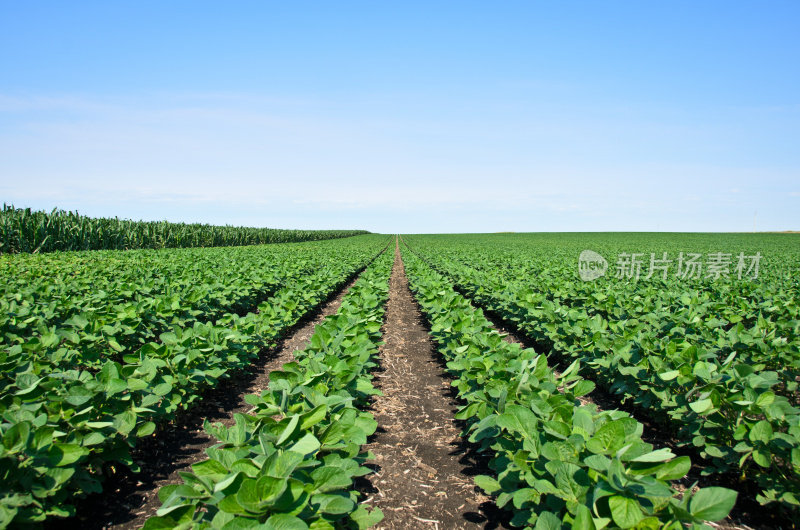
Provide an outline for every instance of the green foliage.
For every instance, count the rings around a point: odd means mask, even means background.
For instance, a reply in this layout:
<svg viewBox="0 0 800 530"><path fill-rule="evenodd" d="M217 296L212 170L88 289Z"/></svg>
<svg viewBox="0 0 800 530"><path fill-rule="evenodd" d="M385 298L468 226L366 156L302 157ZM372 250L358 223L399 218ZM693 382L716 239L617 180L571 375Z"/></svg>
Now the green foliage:
<svg viewBox="0 0 800 530"><path fill-rule="evenodd" d="M158 492L163 504L157 515L146 522L144 529L171 528L185 524L195 528L368 528L381 520L382 512L359 505L352 479L370 472L363 464L370 456L359 449L378 426L370 413L363 411L370 396L379 393L371 384L370 370L377 365L373 359L378 350L392 264L392 254L385 253L365 271L345 297L339 311L317 326L308 348L294 353L295 360L270 374L270 385L260 396L250 395L247 400L254 406L250 414L238 414L232 427L206 424L206 430L222 442L207 451L209 458L194 465L192 473L182 473L183 484L166 486Z"/></svg>
<svg viewBox="0 0 800 530"><path fill-rule="evenodd" d="M713 463L703 473L735 473L761 485L760 502L774 502L795 513L800 500L800 408L797 401L800 371L800 297L796 237L788 235L595 235L568 235L411 237L408 244L431 264L451 278L469 297L513 323L545 350L581 361L585 371L605 388L640 407L658 421L669 423L684 445L691 446ZM674 255L690 246L695 252L716 251L755 253L759 249L764 257L757 280L733 277L716 279L642 278L637 282L609 277L586 283L577 277L577 257L583 248L594 248L610 258L617 252L669 252Z"/></svg>
<svg viewBox="0 0 800 530"><path fill-rule="evenodd" d="M369 233L362 230L294 230L224 226L201 224L171 223L166 221L134 221L115 218L91 218L70 212L55 209L50 213L17 208L4 204L0 216L0 253L16 253L88 250L119 250L136 249L235 246L322 240L346 237Z"/></svg>
<svg viewBox="0 0 800 530"><path fill-rule="evenodd" d="M593 405L582 405L578 398L594 387L579 375L581 365L577 361L558 376L547 364L545 356L506 341L471 304L453 290L449 281L428 267L414 255L406 251L404 258L411 287L431 325L431 334L439 346L460 398L466 403L455 416L468 422L468 439L493 456L490 465L497 476L478 476L475 483L496 498L497 505L513 511L513 525L534 528L678 528L724 518L733 506L737 492L721 488L709 488L682 495L667 482L684 477L691 466L688 457L677 457L666 449L657 449L641 440L642 425L622 411L600 411Z"/></svg>
<svg viewBox="0 0 800 530"><path fill-rule="evenodd" d="M111 463L136 469L129 452L139 438L153 434L159 425L173 418L179 410L190 408L204 390L214 386L231 371L246 367L262 349L274 344L280 335L372 259L386 241L384 237L368 237L301 245L197 250L110 252L91 255L95 268L80 260L73 263L63 255L3 257L0 267L20 273L9 278L0 301L5 311L0 319L0 429L0 521L22 524L71 515L70 498L98 491Z"/></svg>

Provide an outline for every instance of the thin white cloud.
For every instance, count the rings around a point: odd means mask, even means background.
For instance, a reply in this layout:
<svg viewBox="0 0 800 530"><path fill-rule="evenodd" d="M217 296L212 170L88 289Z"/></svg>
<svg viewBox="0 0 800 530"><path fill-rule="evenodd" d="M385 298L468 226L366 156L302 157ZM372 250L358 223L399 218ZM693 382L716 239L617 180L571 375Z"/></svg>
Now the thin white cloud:
<svg viewBox="0 0 800 530"><path fill-rule="evenodd" d="M499 229L559 229L604 229L639 225L640 220L661 218L665 230L676 209L686 215L701 203L709 217L741 206L751 211L756 203L777 198L759 187L765 182L793 182L793 168L727 166L689 156L664 162L660 157L626 156L627 152L654 145L667 135L652 123L626 128L624 123L609 127L596 116L589 121L565 120L561 112L536 118L482 115L446 119L435 114L404 114L395 110L360 112L357 104L343 109L332 103L228 94L163 94L158 96L103 98L70 96L21 98L0 95L0 193L10 202L77 208L127 208L131 216L161 215L240 215L256 219L260 211L273 224L321 216L319 222L344 216L365 227L377 219L431 227L460 226L474 231L480 222L496 222ZM669 134L683 135L688 125L680 125ZM682 144L677 140L668 148L679 151ZM715 219L698 228L714 229ZM516 219L521 226L501 226Z"/></svg>

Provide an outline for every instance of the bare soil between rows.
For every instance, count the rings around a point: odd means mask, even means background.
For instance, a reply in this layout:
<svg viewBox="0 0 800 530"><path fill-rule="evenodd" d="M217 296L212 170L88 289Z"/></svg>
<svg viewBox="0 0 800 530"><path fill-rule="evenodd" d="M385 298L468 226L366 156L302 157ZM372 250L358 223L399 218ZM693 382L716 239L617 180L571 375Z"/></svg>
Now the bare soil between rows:
<svg viewBox="0 0 800 530"><path fill-rule="evenodd" d="M205 450L219 442L204 431L204 420L230 425L234 424L234 414L247 412L251 407L243 400L247 394L260 394L268 385L270 372L291 361L293 352L307 348L316 325L337 311L344 297L361 274L359 270L345 285L332 293L318 308L307 315L287 331L276 347L264 350L250 367L221 382L217 387L206 392L196 406L179 414L175 420L148 438L140 440L133 452L134 461L142 468L138 474L122 468L104 483L104 491L78 502L76 516L69 519L52 521L46 527L57 529L108 529L123 530L139 528L162 506L157 494L160 488L169 484L182 483L180 471L191 471L190 466L206 458Z"/></svg>
<svg viewBox="0 0 800 530"><path fill-rule="evenodd" d="M435 349L419 308L410 291L399 251L395 248L395 261L390 284L390 294L383 329L384 343L380 350L380 367L376 374L375 385L384 393L373 402L371 410L380 426L365 449L373 452L376 458L370 465L376 472L366 477L361 489L368 497L364 502L381 509L385 516L376 529L416 529L498 528L506 516L473 484L473 475L488 473L486 459L477 455L473 446L460 437L462 425L454 419L458 404L439 355Z"/></svg>

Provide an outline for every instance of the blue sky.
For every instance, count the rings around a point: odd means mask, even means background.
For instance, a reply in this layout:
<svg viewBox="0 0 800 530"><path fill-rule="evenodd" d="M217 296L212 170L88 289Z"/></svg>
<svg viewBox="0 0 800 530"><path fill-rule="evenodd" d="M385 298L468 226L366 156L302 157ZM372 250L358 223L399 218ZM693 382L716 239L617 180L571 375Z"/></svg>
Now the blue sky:
<svg viewBox="0 0 800 530"><path fill-rule="evenodd" d="M89 215L290 228L361 228L383 232L453 232L622 230L741 231L760 230L800 229L800 2L397 2L0 2L0 200L19 206L78 210Z"/></svg>

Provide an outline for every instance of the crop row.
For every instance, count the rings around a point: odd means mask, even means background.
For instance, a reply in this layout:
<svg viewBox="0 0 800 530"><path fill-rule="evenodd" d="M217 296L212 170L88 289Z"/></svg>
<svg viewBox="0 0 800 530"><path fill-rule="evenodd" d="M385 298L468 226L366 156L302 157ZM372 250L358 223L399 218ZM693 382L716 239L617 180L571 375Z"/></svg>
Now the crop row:
<svg viewBox="0 0 800 530"><path fill-rule="evenodd" d="M666 528L701 527L703 522L723 519L735 503L736 493L725 488L711 487L679 494L668 482L684 477L691 465L689 457L676 457L667 449L655 449L640 439L644 427L622 411L598 411L595 405L581 405L577 398L590 392L595 384L580 377L578 361L558 376L547 365L546 356L504 341L480 312L453 290L451 283L410 252L403 253L411 288L430 323L432 334L452 376L460 398L465 402L456 417L467 421L470 440L493 455L490 465L497 477L477 476L476 483L489 493L497 496L497 504L513 511L512 524L539 529L569 527L576 529L622 528Z"/></svg>
<svg viewBox="0 0 800 530"><path fill-rule="evenodd" d="M0 253L39 252L86 250L126 250L130 249L234 246L321 240L348 237L368 232L361 230L295 230L222 226L203 224L172 223L165 221L135 221L116 218L93 218L55 209L49 212L18 208L4 204L0 214Z"/></svg>
<svg viewBox="0 0 800 530"><path fill-rule="evenodd" d="M259 395L246 396L253 409L249 414L237 414L231 427L206 423L205 430L221 442L207 450L208 458L192 466L192 472L181 472L183 483L163 487L158 494L163 504L157 515L146 522L145 530L165 528L278 529L303 529L366 528L381 520L382 513L358 504L352 480L370 472L362 464L370 457L360 449L378 425L371 414L360 409L367 405L369 397L379 393L372 385L370 371L376 364L374 360L381 338L380 330L388 294L388 280L392 267L391 253L385 253L366 270L346 295L339 310L316 327L308 348L294 353L295 360L270 373L270 386Z"/></svg>
<svg viewBox="0 0 800 530"><path fill-rule="evenodd" d="M329 260L349 259L349 255L366 256L370 247L379 245L379 238L371 237L320 243L221 249L191 249L164 251L102 252L75 253L40 256L7 256L0 260L0 275L4 280L0 288L0 348L18 344L31 355L53 355L63 339L80 345L73 349L82 351L80 362L85 363L136 348L176 325L191 326L194 320L211 321L231 312L246 312L294 277L317 269Z"/></svg>
<svg viewBox="0 0 800 530"><path fill-rule="evenodd" d="M737 471L741 477L754 480L762 487L758 500L763 503L776 502L791 512L800 502L800 410L793 400L796 384L757 360L772 343L775 356L788 361L797 357L796 335L769 336L764 332L770 326L762 315L756 315L751 335L760 337L760 348L745 339L741 319L730 313L709 313L702 303L703 293L680 295L685 311L668 305L658 310L639 309L637 316L631 316L614 289L593 293L593 300L553 297L553 290L570 290L563 278L547 288L512 264L498 270L477 258L467 265L470 255L461 251L458 259L438 247L415 246L430 262L453 279L470 297L518 326L529 337L545 347L587 364L595 379L612 392L622 395L661 421L668 421L683 443L696 447L712 464L703 469L705 473ZM726 318L728 332L720 332L720 324L711 321ZM646 295L630 299L646 305ZM605 313L596 308L606 306Z"/></svg>
<svg viewBox="0 0 800 530"><path fill-rule="evenodd" d="M800 365L800 303L797 298L800 280L794 271L781 269L768 261L762 262L760 274L757 278L731 276L715 279L663 278L658 274L648 280L627 281L611 278L594 282L574 281L577 270L574 258L567 261L524 247L517 246L511 251L494 250L491 255L463 250L444 252L447 258L503 279L515 281L522 294L531 291L544 297L545 303L551 302L564 313L574 310L582 311L588 319L597 316L604 321L615 322L632 335L638 330L659 331L668 339L688 337L694 343L713 350L722 358L735 350L738 357L764 369L776 371L781 382L780 391L796 404ZM780 262L780 256L772 259Z"/></svg>
<svg viewBox="0 0 800 530"><path fill-rule="evenodd" d="M369 244L348 259L338 259L310 274L301 275L280 288L254 311L241 316L235 313L226 314L216 321L203 321L202 312L192 315L192 320L171 319L171 329L129 353L110 351L106 358L100 357L88 365L72 362L68 354L80 348L80 344L70 344L71 334L58 334L58 344L44 355L32 355L17 344L0 353L4 384L0 396L0 408L2 444L0 448L0 524L37 522L51 516L64 517L72 514L71 498L100 490L102 477L108 463L119 462L136 469L129 452L136 439L153 434L158 424L172 419L178 410L188 408L206 388L213 387L227 372L247 366L262 348L269 347L281 334L367 263L377 250ZM79 341L88 335L75 332Z"/></svg>
<svg viewBox="0 0 800 530"><path fill-rule="evenodd" d="M47 298L23 289L5 298L7 311L1 325L5 350L13 357L40 362L50 361L60 369L73 368L96 369L109 360L122 361L124 356L135 352L146 342L157 341L162 334L176 328L190 328L196 323L211 323L232 313L257 306L257 302L274 295L280 287L290 285L307 274L323 261L321 257L313 261L300 261L285 265L272 262L264 265L262 274L250 266L244 275L243 267L228 267L213 274L192 274L189 269L181 271L178 277L168 275L150 283L143 279L124 295L119 282L114 282L84 295L71 289L54 294L51 286L41 281L31 285L35 289L52 291ZM233 273L232 280L225 282L225 275ZM96 276L100 281L108 277L101 273Z"/></svg>

